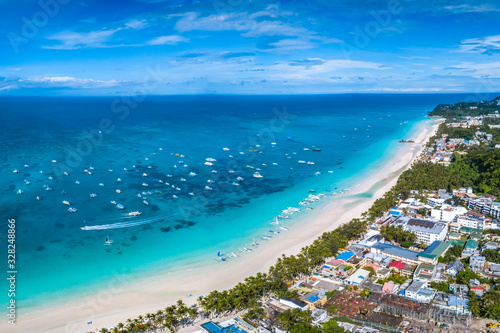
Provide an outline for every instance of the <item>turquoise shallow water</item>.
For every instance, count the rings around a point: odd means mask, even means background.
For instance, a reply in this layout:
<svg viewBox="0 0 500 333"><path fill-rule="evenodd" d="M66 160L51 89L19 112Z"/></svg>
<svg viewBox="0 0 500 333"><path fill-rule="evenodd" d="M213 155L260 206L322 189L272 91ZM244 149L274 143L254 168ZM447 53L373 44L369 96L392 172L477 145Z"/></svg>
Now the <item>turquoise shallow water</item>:
<svg viewBox="0 0 500 333"><path fill-rule="evenodd" d="M53 301L95 289L117 271L133 278L148 272L171 269L188 264L216 264L218 250L224 255L239 251L275 228L270 222L289 206L301 208L302 212L282 221L288 225L294 224L295 216L307 214L306 207L297 204L314 191L325 194L325 200L331 199L351 182L359 181L356 177L381 164L384 155L397 150L400 138L409 138L426 113L438 103L455 102L463 97L459 95L325 95L319 96L196 96L146 97L143 101L128 104L116 98L0 98L1 147L0 196L1 217L17 219L17 238L18 300L27 308L42 308L48 298ZM102 230L81 230L82 226L141 222L134 227ZM6 224L2 224L2 244L6 244ZM125 214L140 211L140 217L128 218ZM116 242L110 246L103 245L107 236ZM207 158L215 159L211 165L205 165ZM254 178L254 172L259 172L264 178ZM125 206L122 211L112 201ZM77 212L68 212L69 207L76 208Z"/></svg>

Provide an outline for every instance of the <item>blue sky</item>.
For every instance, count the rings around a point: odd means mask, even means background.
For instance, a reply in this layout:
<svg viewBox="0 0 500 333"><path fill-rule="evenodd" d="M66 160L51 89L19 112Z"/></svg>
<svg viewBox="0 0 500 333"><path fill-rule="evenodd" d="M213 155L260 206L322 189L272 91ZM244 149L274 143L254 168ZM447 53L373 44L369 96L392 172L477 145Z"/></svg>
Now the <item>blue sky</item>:
<svg viewBox="0 0 500 333"><path fill-rule="evenodd" d="M283 1L279 2L238 0L188 1L135 0L131 1L53 0L30 1L20 0L0 0L0 28L3 34L0 43L0 95L95 95L228 93L235 94L347 93L352 92L468 92L485 93L500 91L500 5L499 1L445 0L355 0Z"/></svg>

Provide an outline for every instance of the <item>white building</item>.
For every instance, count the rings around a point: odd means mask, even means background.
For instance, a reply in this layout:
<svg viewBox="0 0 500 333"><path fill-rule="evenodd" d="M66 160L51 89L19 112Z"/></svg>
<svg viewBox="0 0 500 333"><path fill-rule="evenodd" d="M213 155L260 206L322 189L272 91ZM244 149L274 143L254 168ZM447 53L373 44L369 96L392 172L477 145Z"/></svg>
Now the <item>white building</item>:
<svg viewBox="0 0 500 333"><path fill-rule="evenodd" d="M349 285L359 285L365 281L368 277L370 273L370 272L361 268L360 268L354 272L350 277L345 280L345 283Z"/></svg>
<svg viewBox="0 0 500 333"><path fill-rule="evenodd" d="M401 224L404 230L408 230L416 234L418 242L428 245L432 244L435 241L443 241L447 234L447 227L446 223L442 223L430 220L416 219L411 218L407 217L402 217L397 220L397 224Z"/></svg>
<svg viewBox="0 0 500 333"><path fill-rule="evenodd" d="M457 221L455 222L459 223L462 227L467 227L479 229L483 229L484 225L484 215L473 211L469 211L464 214L457 217Z"/></svg>
<svg viewBox="0 0 500 333"><path fill-rule="evenodd" d="M432 217L437 220L449 222L453 221L458 215L466 214L467 210L467 209L463 207L454 207L450 205L445 205L441 206L437 206L435 207L431 210L431 217Z"/></svg>

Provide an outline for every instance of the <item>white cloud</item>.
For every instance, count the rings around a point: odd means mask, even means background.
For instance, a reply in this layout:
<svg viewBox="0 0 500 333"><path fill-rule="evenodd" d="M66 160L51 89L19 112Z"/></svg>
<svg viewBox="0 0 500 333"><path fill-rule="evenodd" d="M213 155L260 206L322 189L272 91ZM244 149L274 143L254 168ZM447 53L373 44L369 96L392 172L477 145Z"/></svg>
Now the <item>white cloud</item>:
<svg viewBox="0 0 500 333"><path fill-rule="evenodd" d="M115 28L117 29L103 30L93 31L84 33L80 33L71 31L63 31L55 34L47 38L50 40L56 41L56 45L44 46L42 48L51 49L57 49L70 50L82 48L87 48L106 47L105 43L111 39L112 35L122 28Z"/></svg>
<svg viewBox="0 0 500 333"><path fill-rule="evenodd" d="M142 29L147 26L147 21L145 20L141 20L133 19L125 23L125 26L132 29Z"/></svg>
<svg viewBox="0 0 500 333"><path fill-rule="evenodd" d="M181 42L189 42L189 39L186 38L178 35L172 35L168 36L161 36L149 41L144 44L149 45L166 45L164 44L170 45L174 45Z"/></svg>
<svg viewBox="0 0 500 333"><path fill-rule="evenodd" d="M233 13L217 15L212 15L204 17L199 17L199 13L190 12L183 15L176 23L175 29L182 32L195 30L212 31L236 31L245 32L241 35L247 37L272 36L278 35L289 36L312 35L316 34L301 27L295 27L277 20L269 21L256 21L255 19L248 17L246 13Z"/></svg>
<svg viewBox="0 0 500 333"><path fill-rule="evenodd" d="M42 87L58 87L81 88L100 88L117 86L117 85L125 83L124 81L110 80L100 80L62 76L58 77L58 76L49 77L34 77L28 78L18 79L19 84L26 87L31 87L35 86Z"/></svg>
<svg viewBox="0 0 500 333"><path fill-rule="evenodd" d="M488 53L497 52L497 50L500 50L500 34L495 36L487 36L482 38L478 38L468 39L462 41L459 47L459 52L469 52Z"/></svg>
<svg viewBox="0 0 500 333"><path fill-rule="evenodd" d="M475 12L480 13L485 12L500 11L500 8L494 6L490 4L475 5L461 4L463 5L449 6L445 6L444 9L448 10L454 13L462 13Z"/></svg>

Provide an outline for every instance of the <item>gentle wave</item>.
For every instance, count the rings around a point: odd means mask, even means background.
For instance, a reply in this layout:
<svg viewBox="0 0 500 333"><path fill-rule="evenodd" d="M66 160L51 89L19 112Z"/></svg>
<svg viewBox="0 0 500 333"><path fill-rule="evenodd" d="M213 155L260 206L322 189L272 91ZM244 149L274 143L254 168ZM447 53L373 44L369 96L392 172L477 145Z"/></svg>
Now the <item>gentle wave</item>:
<svg viewBox="0 0 500 333"><path fill-rule="evenodd" d="M141 225L154 223L162 221L177 214L170 214L166 215L148 218L126 222L121 222L109 224L98 225L81 227L81 230L105 230L112 229L125 228L137 226Z"/></svg>

